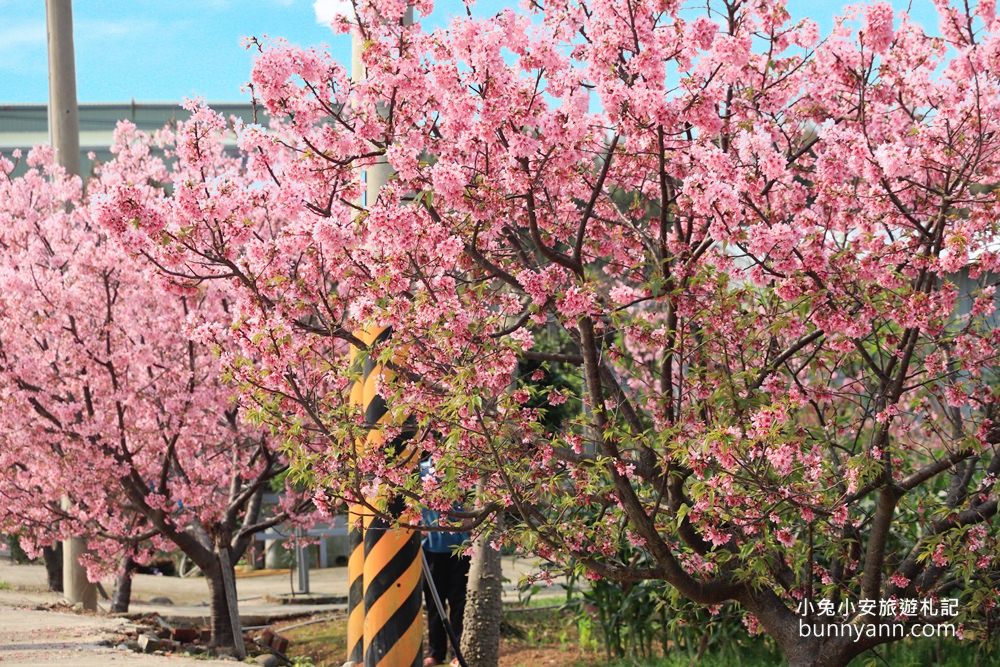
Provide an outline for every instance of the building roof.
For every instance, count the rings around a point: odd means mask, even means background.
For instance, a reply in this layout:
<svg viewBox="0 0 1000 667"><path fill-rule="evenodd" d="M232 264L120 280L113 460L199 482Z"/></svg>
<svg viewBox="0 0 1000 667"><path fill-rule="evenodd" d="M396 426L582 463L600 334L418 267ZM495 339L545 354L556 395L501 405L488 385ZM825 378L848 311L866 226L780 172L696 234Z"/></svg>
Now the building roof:
<svg viewBox="0 0 1000 667"><path fill-rule="evenodd" d="M189 113L176 102L138 102L134 101L121 103L99 103L81 104L79 108L81 168L86 175L92 167L88 154L93 152L98 161L107 160L110 156L109 149L118 120L130 120L141 130L154 131L178 120L188 117ZM0 104L0 153L8 155L15 149L26 151L34 146L49 143L48 130L47 104ZM247 122L254 122L253 107L248 103L214 103L211 107L227 116L237 116Z"/></svg>

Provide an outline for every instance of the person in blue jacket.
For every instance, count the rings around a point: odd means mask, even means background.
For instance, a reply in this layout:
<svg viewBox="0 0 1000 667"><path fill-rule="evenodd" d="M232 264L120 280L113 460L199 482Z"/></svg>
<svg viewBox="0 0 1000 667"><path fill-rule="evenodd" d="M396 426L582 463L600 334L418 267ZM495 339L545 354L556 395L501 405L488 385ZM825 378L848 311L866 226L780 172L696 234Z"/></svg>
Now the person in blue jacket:
<svg viewBox="0 0 1000 667"><path fill-rule="evenodd" d="M450 624L457 639L461 639L470 558L462 554L462 548L469 540L469 533L434 530L425 532L422 546L434 586L442 603L446 608ZM423 664L428 667L445 663L448 652L448 636L443 620L433 599L429 581L425 576L424 593L428 622L429 650ZM437 511L425 509L421 512L424 526L437 526L441 516ZM428 459L421 463L421 477L431 473L431 464Z"/></svg>

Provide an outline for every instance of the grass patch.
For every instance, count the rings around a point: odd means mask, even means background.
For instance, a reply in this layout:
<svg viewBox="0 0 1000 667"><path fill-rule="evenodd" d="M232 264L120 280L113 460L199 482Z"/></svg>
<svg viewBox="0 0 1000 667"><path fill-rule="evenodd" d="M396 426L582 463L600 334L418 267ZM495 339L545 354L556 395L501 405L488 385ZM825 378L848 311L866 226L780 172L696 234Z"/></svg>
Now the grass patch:
<svg viewBox="0 0 1000 667"><path fill-rule="evenodd" d="M297 627L295 622L276 626L274 631L290 640L288 655L301 667L312 665L319 667L338 667L344 663L346 656L346 614L332 619ZM285 631L282 627L291 627Z"/></svg>
<svg viewBox="0 0 1000 667"><path fill-rule="evenodd" d="M985 644L981 644L949 638L927 638L917 639L909 638L904 640L878 647L859 656L850 663L850 667L881 667L887 664L893 667L922 667L933 664L937 667L986 667L1000 664L1000 642L996 641Z"/></svg>
<svg viewBox="0 0 1000 667"><path fill-rule="evenodd" d="M0 591L6 591L13 590L13 586L9 583L5 581L1 580L0 581Z"/></svg>
<svg viewBox="0 0 1000 667"><path fill-rule="evenodd" d="M501 644L500 667L535 667L539 665L550 667L588 667L606 664L602 654L592 651L585 636L581 636L580 628L573 614L564 608L551 606L560 600L537 601L532 599L527 606L515 605L504 609Z"/></svg>

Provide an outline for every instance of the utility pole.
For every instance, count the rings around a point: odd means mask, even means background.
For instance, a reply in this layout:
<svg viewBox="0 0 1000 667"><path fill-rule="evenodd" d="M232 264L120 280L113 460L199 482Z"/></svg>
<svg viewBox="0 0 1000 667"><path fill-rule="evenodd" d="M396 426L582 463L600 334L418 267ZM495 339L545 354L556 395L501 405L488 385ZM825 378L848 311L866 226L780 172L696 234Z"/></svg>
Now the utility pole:
<svg viewBox="0 0 1000 667"><path fill-rule="evenodd" d="M57 162L70 174L80 176L79 126L75 72L71 0L46 0L46 8L49 78L48 124L51 144L55 149ZM95 584L88 582L85 569L79 562L80 556L85 553L85 541L78 536L63 541L63 587L65 599L72 604L81 603L86 610L97 610L97 593ZM68 496L64 496L62 501L64 508L70 508L72 501Z"/></svg>
<svg viewBox="0 0 1000 667"><path fill-rule="evenodd" d="M49 77L49 95L48 122L51 145L57 150L57 162L71 174L80 175L79 123L76 87L71 0L46 0Z"/></svg>
<svg viewBox="0 0 1000 667"><path fill-rule="evenodd" d="M296 567L298 583L298 593L306 594L310 594L310 580L309 576L310 562L310 555L307 547L302 543L307 534L300 528L296 528L294 537L295 541L295 549Z"/></svg>

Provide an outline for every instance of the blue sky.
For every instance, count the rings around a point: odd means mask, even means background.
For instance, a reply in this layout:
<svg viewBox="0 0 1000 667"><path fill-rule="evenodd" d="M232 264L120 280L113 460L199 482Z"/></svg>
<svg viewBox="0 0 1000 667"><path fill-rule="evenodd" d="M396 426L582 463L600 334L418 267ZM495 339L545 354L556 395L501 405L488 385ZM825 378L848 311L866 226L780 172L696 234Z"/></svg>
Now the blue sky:
<svg viewBox="0 0 1000 667"><path fill-rule="evenodd" d="M345 63L349 56L349 37L335 34L317 21L316 3L322 4L331 0L75 0L74 11L78 92L80 102L179 101L186 97L201 97L211 102L247 100L241 89L248 77L252 55L239 44L248 35L280 36L300 45L326 45ZM44 0L0 0L0 103L23 102L45 102L47 96ZM840 0L789 0L789 8L795 18L810 16L825 30L846 3ZM430 24L440 24L463 7L458 0L438 0ZM930 0L912 0L914 16L933 30L937 20ZM476 14L489 15L506 6L517 6L517 0L478 0ZM904 8L911 0L892 0L894 5Z"/></svg>

